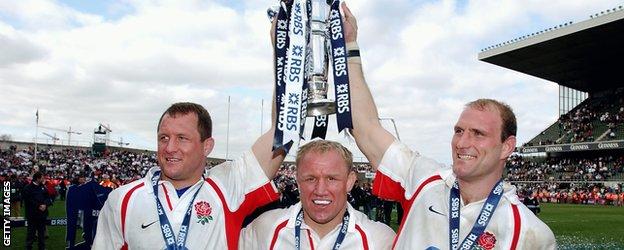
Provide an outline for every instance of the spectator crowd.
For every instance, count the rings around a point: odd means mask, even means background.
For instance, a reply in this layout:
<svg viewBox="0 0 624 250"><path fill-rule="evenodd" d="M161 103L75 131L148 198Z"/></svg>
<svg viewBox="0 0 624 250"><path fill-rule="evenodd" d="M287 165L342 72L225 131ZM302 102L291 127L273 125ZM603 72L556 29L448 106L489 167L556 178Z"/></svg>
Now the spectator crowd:
<svg viewBox="0 0 624 250"><path fill-rule="evenodd" d="M509 181L606 181L614 179L621 180L624 175L624 155L614 155L600 156L589 158L559 158L537 159L523 157L519 155L512 155L508 161L506 166L507 174L506 179Z"/></svg>
<svg viewBox="0 0 624 250"><path fill-rule="evenodd" d="M507 162L507 174L505 179L518 187L519 196L529 196L534 192L540 202L585 204L624 205L623 179L624 173L624 156L618 155L599 156L591 158L552 158L544 159L523 157L519 155L513 155ZM609 180L610 186L604 184Z"/></svg>
<svg viewBox="0 0 624 250"><path fill-rule="evenodd" d="M624 206L624 192L622 192L622 184L613 187L598 183L571 183L567 184L555 183L514 183L518 189L518 193L521 198L534 194L540 202L545 203L589 204L598 205L605 205Z"/></svg>
<svg viewBox="0 0 624 250"><path fill-rule="evenodd" d="M622 133L621 129L624 125L624 88L619 88L615 92L605 94L602 96L591 97L567 113L560 116L556 123L556 125L551 132L553 133L546 133L550 128L544 131L538 136L525 144L525 146L548 145L557 144L578 143L599 141L622 140Z"/></svg>
<svg viewBox="0 0 624 250"><path fill-rule="evenodd" d="M93 157L89 150L75 148L57 149L48 148L38 149L37 160L34 160L34 149L28 148L19 150L14 146L4 149L0 148L0 181L11 180L12 193L11 200L13 217L20 217L21 190L32 181L30 176L37 171L44 173L44 184L52 200L59 199L63 200L68 186L72 184L82 184L88 178L94 179L106 187L115 188L140 178L152 167L157 165L155 152L133 152L124 150L109 152L103 157ZM527 196L535 192L540 202L623 205L624 196L621 183L615 187L605 186L599 182L624 179L624 155L612 155L589 158L552 158L540 160L514 155L508 161L506 179L517 186L521 195ZM355 163L354 170L361 176L349 195L349 201L352 206L368 215L372 219L389 223L391 211L396 208L400 214L402 209L394 202L381 200L371 194L371 179L365 178L363 174L372 172L371 165L364 163ZM281 193L280 200L266 208L287 207L298 202L299 196L296 181L296 166L292 163L284 162L274 179L274 183ZM209 162L209 168L223 161L214 160Z"/></svg>

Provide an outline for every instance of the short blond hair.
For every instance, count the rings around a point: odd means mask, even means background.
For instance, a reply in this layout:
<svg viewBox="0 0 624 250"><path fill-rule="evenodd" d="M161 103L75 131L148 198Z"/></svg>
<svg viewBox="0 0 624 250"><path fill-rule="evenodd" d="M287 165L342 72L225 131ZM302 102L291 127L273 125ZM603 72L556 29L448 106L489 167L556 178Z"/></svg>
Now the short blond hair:
<svg viewBox="0 0 624 250"><path fill-rule="evenodd" d="M353 161L353 156L351 152L345 147L339 143L334 141L326 140L314 140L300 147L297 153L295 165L298 166L305 155L311 152L321 153L325 153L333 150L341 156L345 163L348 171L352 171Z"/></svg>

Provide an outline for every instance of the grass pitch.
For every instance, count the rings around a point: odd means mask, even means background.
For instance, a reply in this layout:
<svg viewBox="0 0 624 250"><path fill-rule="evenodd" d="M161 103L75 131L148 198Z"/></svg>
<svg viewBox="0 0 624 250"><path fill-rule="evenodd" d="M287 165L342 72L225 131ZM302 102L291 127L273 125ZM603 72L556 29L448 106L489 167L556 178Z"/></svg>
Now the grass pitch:
<svg viewBox="0 0 624 250"><path fill-rule="evenodd" d="M555 235L560 249L624 249L624 207L620 207L596 205L551 204L541 204L542 212L539 216L551 229Z"/></svg>
<svg viewBox="0 0 624 250"><path fill-rule="evenodd" d="M549 204L542 204L542 211L539 216L552 230L556 237L559 249L624 249L624 207L593 205ZM65 249L65 236L66 230L64 226L48 226L49 237L46 241L46 245L47 249ZM10 249L25 249L26 228L22 228L13 228L11 234L11 239L12 243ZM65 217L65 204L61 201L56 201L54 206L50 207L50 217ZM396 211L392 213L393 223L391 226L395 231L398 227L396 220ZM80 238L81 231L79 228L76 239Z"/></svg>
<svg viewBox="0 0 624 250"><path fill-rule="evenodd" d="M49 237L46 240L46 249L52 249L50 250L61 249L65 249L66 245L65 239L66 235L66 226L47 226L48 234ZM11 228L11 245L8 249L25 249L26 243L26 227L22 227L18 228ZM49 214L48 218L66 218L65 201L55 200L54 205L49 207ZM76 234L76 241L80 242L82 232L82 228L78 228ZM35 241L33 245L33 249L37 249L37 242ZM25 213L23 205L21 214L23 217Z"/></svg>

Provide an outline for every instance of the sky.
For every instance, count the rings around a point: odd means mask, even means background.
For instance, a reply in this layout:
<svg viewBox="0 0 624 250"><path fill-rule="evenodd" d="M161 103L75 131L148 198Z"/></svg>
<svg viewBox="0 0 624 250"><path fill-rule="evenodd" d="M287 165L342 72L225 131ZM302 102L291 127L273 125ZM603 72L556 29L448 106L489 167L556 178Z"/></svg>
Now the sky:
<svg viewBox="0 0 624 250"><path fill-rule="evenodd" d="M269 37L270 24L265 9L276 4L277 0L161 0L157 1L125 0L82 1L78 0L21 0L0 2L0 135L9 135L16 141L53 142L44 132L59 138L61 144L90 145L93 140L93 131L101 123L111 128L110 140L128 142L127 147L156 150L156 127L161 113L174 102L189 101L202 104L212 115L216 145L210 157L233 158L246 151L270 124L270 103L273 80L272 53ZM450 143L454 125L465 103L478 98L492 98L505 101L515 110L518 121L518 145L528 141L558 118L558 84L479 61L476 57L482 48L571 21L576 23L589 19L590 15L624 4L620 1L555 0L551 1L524 0L424 1L392 0L348 0L347 3L358 20L358 40L366 79L376 102L384 126L411 148L442 163L451 164ZM327 138L342 142L355 153L355 161L366 161L353 142L337 132L333 121ZM38 109L41 128L37 129L35 114ZM71 133L71 142L67 132L70 128L82 134ZM392 119L398 127L394 131Z"/></svg>

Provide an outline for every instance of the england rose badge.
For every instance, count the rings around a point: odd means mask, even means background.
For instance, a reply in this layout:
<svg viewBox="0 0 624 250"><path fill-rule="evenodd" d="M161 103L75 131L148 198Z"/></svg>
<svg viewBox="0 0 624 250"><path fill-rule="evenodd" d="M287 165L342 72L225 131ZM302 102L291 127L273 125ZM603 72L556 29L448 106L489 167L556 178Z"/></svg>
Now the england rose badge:
<svg viewBox="0 0 624 250"><path fill-rule="evenodd" d="M477 248L480 249L489 250L494 248L495 246L496 240L495 235L489 232L485 232L478 238L477 245L478 243Z"/></svg>
<svg viewBox="0 0 624 250"><path fill-rule="evenodd" d="M198 218L197 223L201 223L203 225L213 220L213 219L212 215L211 217L212 209L209 203L205 201L200 201L196 203L195 203L194 207L196 214Z"/></svg>

